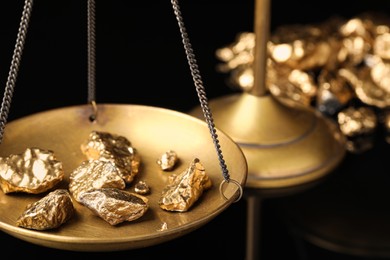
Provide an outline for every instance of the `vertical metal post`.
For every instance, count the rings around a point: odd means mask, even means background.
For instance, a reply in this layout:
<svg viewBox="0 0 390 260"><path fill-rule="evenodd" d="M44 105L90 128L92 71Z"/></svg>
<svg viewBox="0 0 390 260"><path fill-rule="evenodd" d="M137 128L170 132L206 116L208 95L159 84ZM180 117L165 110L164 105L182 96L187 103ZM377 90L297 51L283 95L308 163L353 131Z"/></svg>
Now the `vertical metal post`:
<svg viewBox="0 0 390 260"><path fill-rule="evenodd" d="M266 77L267 51L267 43L269 39L270 29L270 0L256 0L255 5L254 23L255 43L254 51L253 72L253 87L248 93L258 96L262 96L266 95L268 91L266 85Z"/></svg>

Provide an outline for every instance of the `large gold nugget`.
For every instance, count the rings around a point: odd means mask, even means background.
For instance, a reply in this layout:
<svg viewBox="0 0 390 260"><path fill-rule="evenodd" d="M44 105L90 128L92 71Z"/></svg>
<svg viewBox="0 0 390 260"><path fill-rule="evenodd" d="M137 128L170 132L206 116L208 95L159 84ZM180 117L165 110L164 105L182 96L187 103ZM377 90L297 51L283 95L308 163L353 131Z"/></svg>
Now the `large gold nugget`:
<svg viewBox="0 0 390 260"><path fill-rule="evenodd" d="M72 194L76 201L80 202L80 197L80 193L94 189L105 188L112 188L125 189L126 184L119 172L118 168L110 161L91 160L82 162L80 166L75 169L70 175L69 191Z"/></svg>
<svg viewBox="0 0 390 260"><path fill-rule="evenodd" d="M52 151L38 148L27 148L23 154L13 154L4 158L0 156L0 186L4 193L21 192L36 194L45 192L51 189L64 179L64 174L62 162L58 161Z"/></svg>
<svg viewBox="0 0 390 260"><path fill-rule="evenodd" d="M140 163L141 159L135 148L133 148L129 140L125 137L105 132L92 131L89 136L85 143L81 144L81 148L82 152L86 155L88 159L103 160L112 161L119 170L119 171L126 183L131 183L139 171Z"/></svg>
<svg viewBox="0 0 390 260"><path fill-rule="evenodd" d="M125 221L132 221L141 217L145 214L149 207L147 198L141 195L123 190L112 188L104 188L100 189L85 192L80 195L80 202L95 214L100 217L111 225L116 225Z"/></svg>
<svg viewBox="0 0 390 260"><path fill-rule="evenodd" d="M174 177L171 182L163 189L161 199L160 197L159 203L160 207L165 210L183 212L188 210L200 197L203 193L203 191L208 189L212 187L212 183L211 180L206 173L203 165L201 164L199 159L195 158L187 169L180 174Z"/></svg>
<svg viewBox="0 0 390 260"><path fill-rule="evenodd" d="M74 215L75 211L71 197L69 193L66 189L58 189L51 192L47 195L38 201L28 205L23 213L17 220L16 225L24 228L38 230L45 230L57 228L66 222Z"/></svg>

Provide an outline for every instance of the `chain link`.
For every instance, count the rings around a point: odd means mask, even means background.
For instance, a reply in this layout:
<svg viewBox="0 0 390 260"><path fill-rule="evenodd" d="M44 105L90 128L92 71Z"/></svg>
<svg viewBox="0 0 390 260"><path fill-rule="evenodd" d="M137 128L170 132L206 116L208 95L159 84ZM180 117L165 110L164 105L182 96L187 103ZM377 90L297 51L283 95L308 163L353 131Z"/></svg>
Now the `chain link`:
<svg viewBox="0 0 390 260"><path fill-rule="evenodd" d="M11 63L9 74L7 80L4 94L1 106L0 115L0 143L2 142L5 128L7 121L15 86L16 81L20 65L20 63L23 51L28 28L32 10L33 0L26 0L25 2L21 20L18 32L15 46Z"/></svg>

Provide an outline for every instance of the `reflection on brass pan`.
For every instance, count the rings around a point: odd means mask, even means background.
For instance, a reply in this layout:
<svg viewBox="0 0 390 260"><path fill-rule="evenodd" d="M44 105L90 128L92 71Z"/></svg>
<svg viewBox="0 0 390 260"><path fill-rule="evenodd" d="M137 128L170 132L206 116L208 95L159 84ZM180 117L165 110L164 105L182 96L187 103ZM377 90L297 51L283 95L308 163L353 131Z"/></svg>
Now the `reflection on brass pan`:
<svg viewBox="0 0 390 260"><path fill-rule="evenodd" d="M129 216L140 218L122 222L118 227L114 227L102 219L113 213L108 210L100 211L101 218L95 212L76 200L72 203L78 218L72 218L54 232L18 227L15 223L27 206L44 197L44 194L31 194L21 193L17 196L7 195L4 191L0 191L0 230L25 241L48 247L76 251L117 251L150 246L174 239L190 232L209 222L235 201L239 188L235 185L225 185L223 197L217 189L208 189L207 194L194 206L184 214L178 214L162 209L158 203L163 191L173 176L186 171L188 167L188 163L176 164L172 172L161 172L161 167L155 162L167 148L180 154L181 162L192 162L194 158L198 158L206 170L209 180L214 183L220 183L224 180L215 148L210 139L210 134L207 124L203 121L183 113L167 109L137 105L97 104L99 117L93 123L89 119L91 111L89 105L68 107L41 112L9 122L6 127L3 140L0 146L0 156L5 158L11 154L22 154L26 147L41 147L56 153L56 160L62 163L64 176L62 181L56 185L55 189L68 189L72 179L72 192L76 194L83 181L85 185L75 199L84 195L99 198L106 206L128 202L115 199L119 193L130 192L135 196L144 196L138 192L149 188L153 190L145 195L148 200L148 208L145 214L140 214L146 205L142 203L133 206L141 206L141 211L132 212ZM88 159L80 147L92 133L111 133L131 141L131 147L136 147L141 163L133 181L123 188L123 176L114 174L118 169L118 165L112 160ZM221 148L230 171L230 178L238 182L241 186L245 186L247 175L247 163L241 149L232 139L217 129ZM121 184L113 188L117 191L109 194L100 192L103 187L98 188L103 181L106 185L110 179ZM96 175L91 183L82 175L86 172ZM109 219L113 223L128 218L123 216L115 220ZM207 178L203 178L202 185L208 183ZM111 170L113 175L106 173ZM147 188L141 186L146 183ZM117 201L112 204L113 199Z"/></svg>
<svg viewBox="0 0 390 260"><path fill-rule="evenodd" d="M49 193L49 194L37 201L28 205L25 210L18 218L16 221L17 226L29 229L39 230L43 230L54 229L59 227L70 219L71 219L75 212L72 199L70 193L65 189L58 189Z"/></svg>
<svg viewBox="0 0 390 260"><path fill-rule="evenodd" d="M201 197L204 192L212 187L212 182L207 173L204 167L198 158L195 158L190 164L187 169L180 174L172 176L173 177L169 179L170 183L163 189L159 204L162 209L169 211L173 211L184 212L189 210L194 204Z"/></svg>
<svg viewBox="0 0 390 260"><path fill-rule="evenodd" d="M0 157L0 187L4 193L22 192L26 193L37 194L50 190L63 180L64 176L63 166L61 161L57 159L53 151L34 147L25 149L23 153L13 154L7 155L7 157Z"/></svg>
<svg viewBox="0 0 390 260"><path fill-rule="evenodd" d="M88 208L95 214L107 222L111 225L117 225L125 221L132 221L141 218L149 208L148 199L142 195L114 188L101 188L99 189L91 190L81 193L79 199L81 203Z"/></svg>
<svg viewBox="0 0 390 260"><path fill-rule="evenodd" d="M340 111L349 106L367 106L375 108L375 117L390 105L390 66L389 62L390 54L390 20L387 15L379 13L363 13L350 18L332 17L325 21L317 24L297 24L281 25L273 31L267 44L267 87L272 95L285 102L306 106L313 106L326 116L337 122L336 116ZM254 41L254 33L242 32L236 38L235 42L216 50L217 57L224 63L218 65L217 70L224 73L230 73L229 83L244 91L250 90L253 86L253 74L252 70ZM361 138L357 138L360 144L348 145L348 147L363 147L367 150L369 146L361 144ZM361 149L347 149L353 152ZM354 141L349 140L348 144Z"/></svg>

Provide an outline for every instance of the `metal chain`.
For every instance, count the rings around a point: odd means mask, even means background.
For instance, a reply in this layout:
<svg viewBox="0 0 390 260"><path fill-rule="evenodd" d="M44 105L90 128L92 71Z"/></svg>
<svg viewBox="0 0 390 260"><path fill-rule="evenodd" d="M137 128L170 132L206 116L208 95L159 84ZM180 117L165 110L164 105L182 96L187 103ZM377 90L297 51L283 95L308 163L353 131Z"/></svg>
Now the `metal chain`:
<svg viewBox="0 0 390 260"><path fill-rule="evenodd" d="M212 114L208 105L206 94L198 67L196 59L185 27L179 5L177 0L171 0L173 8L180 30L183 44L185 49L186 55L198 96L203 113L204 116L209 128L219 159L220 165L224 179L228 182L230 181L229 173L223 157L215 127L213 120Z"/></svg>
<svg viewBox="0 0 390 260"><path fill-rule="evenodd" d="M96 62L95 53L96 39L95 41L96 36L95 31L95 1L93 0L88 0L88 55L88 102L91 102L95 100L95 66Z"/></svg>
<svg viewBox="0 0 390 260"><path fill-rule="evenodd" d="M96 44L95 21L96 21L95 14L95 0L88 0L87 16L88 28L87 27L88 33L88 103L92 104L93 113L90 117L90 121L95 121L97 118L96 95L96 78L95 73L96 63L95 48Z"/></svg>
<svg viewBox="0 0 390 260"><path fill-rule="evenodd" d="M0 112L0 144L3 139L4 130L7 122L12 99L16 81L19 69L25 41L26 36L33 5L33 0L26 0L25 2L21 20L18 32L17 37L10 68L9 74L7 80L4 94Z"/></svg>

